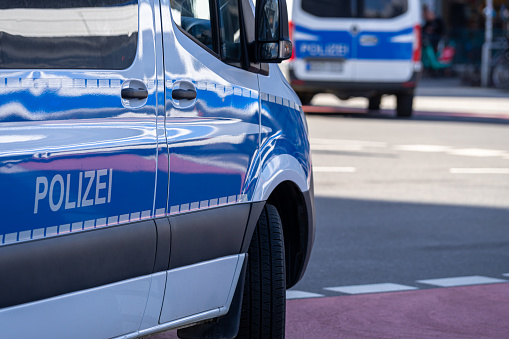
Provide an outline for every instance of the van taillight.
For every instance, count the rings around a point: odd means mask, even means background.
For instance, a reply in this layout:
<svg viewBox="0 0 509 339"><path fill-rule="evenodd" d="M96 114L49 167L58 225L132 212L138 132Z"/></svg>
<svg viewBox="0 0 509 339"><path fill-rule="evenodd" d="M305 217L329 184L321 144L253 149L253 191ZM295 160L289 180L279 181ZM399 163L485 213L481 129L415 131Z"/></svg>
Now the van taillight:
<svg viewBox="0 0 509 339"><path fill-rule="evenodd" d="M289 21L289 36L290 40L292 43L292 54L289 60L291 60L295 59L295 42L293 41L294 25L292 21Z"/></svg>
<svg viewBox="0 0 509 339"><path fill-rule="evenodd" d="M415 25L413 29L414 33L415 39L413 46L413 50L412 61L415 62L419 62L421 61L422 47L422 34L420 25Z"/></svg>

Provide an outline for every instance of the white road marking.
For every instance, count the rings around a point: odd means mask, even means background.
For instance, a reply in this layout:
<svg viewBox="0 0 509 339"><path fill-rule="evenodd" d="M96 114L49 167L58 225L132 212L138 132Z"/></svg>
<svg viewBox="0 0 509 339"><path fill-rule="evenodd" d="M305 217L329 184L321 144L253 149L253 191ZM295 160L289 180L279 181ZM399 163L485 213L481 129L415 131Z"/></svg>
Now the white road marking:
<svg viewBox="0 0 509 339"><path fill-rule="evenodd" d="M463 156L478 157L502 157L508 160L509 156L507 151L502 150L486 149L479 148L457 149L452 148L454 147L439 145L421 145L418 144L414 145L397 145L393 147L395 150L404 151L422 152L433 153L439 153L444 152L453 155Z"/></svg>
<svg viewBox="0 0 509 339"><path fill-rule="evenodd" d="M359 145L332 145L318 144L320 145L315 144L311 144L309 149L316 151L361 151L364 149L363 146Z"/></svg>
<svg viewBox="0 0 509 339"><path fill-rule="evenodd" d="M329 139L321 138L310 138L310 143L316 145L318 144L323 145L356 145L368 147L387 147L387 143L385 142L368 141L354 140Z"/></svg>
<svg viewBox="0 0 509 339"><path fill-rule="evenodd" d="M294 290L287 290L286 293L286 299L296 299L311 298L324 297L324 295L320 294L302 291Z"/></svg>
<svg viewBox="0 0 509 339"><path fill-rule="evenodd" d="M504 275L502 276L509 277L509 273L505 273L501 275Z"/></svg>
<svg viewBox="0 0 509 339"><path fill-rule="evenodd" d="M501 150L485 149L472 148L468 149L454 149L447 151L449 154L465 156L478 157L491 157L504 156L507 154L506 151Z"/></svg>
<svg viewBox="0 0 509 339"><path fill-rule="evenodd" d="M449 172L452 174L509 174L509 168L450 168Z"/></svg>
<svg viewBox="0 0 509 339"><path fill-rule="evenodd" d="M447 146L435 145L398 145L393 147L396 150L404 151L425 152L443 152L448 151L451 147Z"/></svg>
<svg viewBox="0 0 509 339"><path fill-rule="evenodd" d="M481 276L466 276L464 277L459 277L436 279L422 280L416 281L419 283L437 286L444 287L464 286L471 285L487 284L494 283L498 283L507 282L507 280L487 277Z"/></svg>
<svg viewBox="0 0 509 339"><path fill-rule="evenodd" d="M411 290L415 290L419 288L399 284L389 283L380 283L378 284L356 285L349 286L329 287L323 289L338 292L352 294L376 293L385 292L404 291Z"/></svg>
<svg viewBox="0 0 509 339"><path fill-rule="evenodd" d="M352 173L356 172L356 168L354 167L322 167L314 166L313 168L313 172L332 173Z"/></svg>

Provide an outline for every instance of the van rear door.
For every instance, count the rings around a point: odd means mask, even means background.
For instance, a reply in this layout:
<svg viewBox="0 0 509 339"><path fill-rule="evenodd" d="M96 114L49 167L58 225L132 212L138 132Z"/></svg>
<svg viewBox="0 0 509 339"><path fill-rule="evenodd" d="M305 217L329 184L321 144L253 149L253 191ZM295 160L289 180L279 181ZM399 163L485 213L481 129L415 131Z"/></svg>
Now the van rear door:
<svg viewBox="0 0 509 339"><path fill-rule="evenodd" d="M356 60L353 64L357 82L406 82L413 76L413 52L417 38L415 28L419 23L419 1L407 0L357 0L357 14L358 18L351 31L356 33L353 38L357 47L356 52Z"/></svg>

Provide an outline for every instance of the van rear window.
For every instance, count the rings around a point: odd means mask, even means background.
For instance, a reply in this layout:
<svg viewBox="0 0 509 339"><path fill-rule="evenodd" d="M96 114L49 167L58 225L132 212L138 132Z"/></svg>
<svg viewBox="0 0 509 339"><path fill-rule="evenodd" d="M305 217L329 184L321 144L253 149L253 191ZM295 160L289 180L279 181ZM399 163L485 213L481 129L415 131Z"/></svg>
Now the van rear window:
<svg viewBox="0 0 509 339"><path fill-rule="evenodd" d="M0 69L126 69L132 64L136 56L138 32L138 0L75 0L71 1L53 0L1 0L0 5Z"/></svg>
<svg viewBox="0 0 509 339"><path fill-rule="evenodd" d="M355 14L351 5L355 2L351 0L303 0L301 5L303 10L315 16L321 17L344 18L351 18Z"/></svg>
<svg viewBox="0 0 509 339"><path fill-rule="evenodd" d="M302 9L310 14L320 17L337 18L381 18L385 19L397 17L405 13L408 8L408 0L302 0Z"/></svg>
<svg viewBox="0 0 509 339"><path fill-rule="evenodd" d="M361 0L362 7L359 9L359 13L362 13L361 17L366 18L379 18L386 19L393 18L399 16L403 14L407 11L408 4L408 0Z"/></svg>

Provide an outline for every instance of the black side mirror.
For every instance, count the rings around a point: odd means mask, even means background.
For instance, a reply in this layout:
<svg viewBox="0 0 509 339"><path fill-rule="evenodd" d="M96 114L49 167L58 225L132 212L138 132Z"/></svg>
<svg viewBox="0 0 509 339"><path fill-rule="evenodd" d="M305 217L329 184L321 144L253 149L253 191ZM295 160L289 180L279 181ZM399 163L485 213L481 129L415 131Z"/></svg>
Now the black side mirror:
<svg viewBox="0 0 509 339"><path fill-rule="evenodd" d="M292 44L289 38L289 30L287 9L286 4L286 0L258 0L256 3L256 8L255 47L256 61L268 63L278 63L291 57L292 53Z"/></svg>

